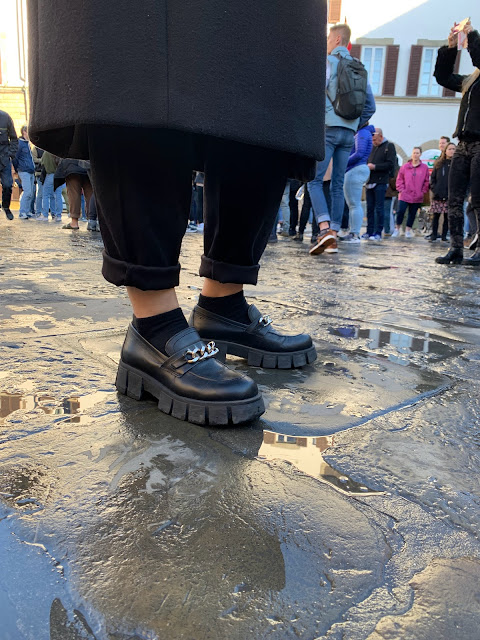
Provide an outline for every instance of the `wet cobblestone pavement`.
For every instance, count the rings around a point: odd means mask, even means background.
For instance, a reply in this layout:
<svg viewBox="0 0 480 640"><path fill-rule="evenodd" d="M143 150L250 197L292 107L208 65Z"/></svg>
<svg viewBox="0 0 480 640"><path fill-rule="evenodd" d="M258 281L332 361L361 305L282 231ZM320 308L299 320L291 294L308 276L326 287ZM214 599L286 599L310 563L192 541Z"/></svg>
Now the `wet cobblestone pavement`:
<svg viewBox="0 0 480 640"><path fill-rule="evenodd" d="M264 392L267 410L261 420L248 427L221 430L187 425L159 412L152 401L139 403L116 394L113 383L119 351L130 314L124 293L107 284L100 275L101 239L84 230L74 235L51 223L0 220L1 335L0 404L0 640L206 640L255 638L321 640L474 640L480 638L480 420L479 381L480 347L479 270L434 265L433 258L446 250L444 244L428 245L423 238L342 247L338 256L309 258L307 246L285 240L266 248L259 286L248 291L257 306L289 331L309 330L320 354L314 365L293 372L249 370ZM182 250L183 276L179 294L186 313L194 305L201 283L197 273L202 237L188 234ZM244 360L231 358L229 364L247 371Z"/></svg>

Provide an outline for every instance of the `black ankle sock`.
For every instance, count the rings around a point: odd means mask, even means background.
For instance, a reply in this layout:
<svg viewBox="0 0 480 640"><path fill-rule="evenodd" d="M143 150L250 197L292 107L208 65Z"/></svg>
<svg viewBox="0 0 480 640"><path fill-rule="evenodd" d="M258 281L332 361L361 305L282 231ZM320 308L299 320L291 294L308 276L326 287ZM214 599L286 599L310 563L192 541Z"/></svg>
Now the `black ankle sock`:
<svg viewBox="0 0 480 640"><path fill-rule="evenodd" d="M243 291L234 294L222 297L208 297L201 294L199 296L198 306L208 311L243 324L251 324L248 314L249 305L246 300Z"/></svg>
<svg viewBox="0 0 480 640"><path fill-rule="evenodd" d="M177 308L170 311L158 315L145 318L137 318L133 316L132 324L139 333L144 338L157 349L165 354L165 346L169 339L184 329L188 328L188 323L181 309Z"/></svg>

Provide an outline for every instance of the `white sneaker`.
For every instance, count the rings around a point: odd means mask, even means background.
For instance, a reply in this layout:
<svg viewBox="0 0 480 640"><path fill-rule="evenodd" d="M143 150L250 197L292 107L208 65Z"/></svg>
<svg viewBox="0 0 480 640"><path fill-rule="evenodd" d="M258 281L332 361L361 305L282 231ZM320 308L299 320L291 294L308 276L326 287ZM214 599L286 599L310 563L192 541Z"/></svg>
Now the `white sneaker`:
<svg viewBox="0 0 480 640"><path fill-rule="evenodd" d="M18 219L27 219L28 217L26 213L20 213L18 217L20 218Z"/></svg>
<svg viewBox="0 0 480 640"><path fill-rule="evenodd" d="M412 230L406 230L405 235L406 238L413 238L414 236L414 234Z"/></svg>
<svg viewBox="0 0 480 640"><path fill-rule="evenodd" d="M395 229L393 232L391 237L394 238L399 237L400 233L398 229Z"/></svg>

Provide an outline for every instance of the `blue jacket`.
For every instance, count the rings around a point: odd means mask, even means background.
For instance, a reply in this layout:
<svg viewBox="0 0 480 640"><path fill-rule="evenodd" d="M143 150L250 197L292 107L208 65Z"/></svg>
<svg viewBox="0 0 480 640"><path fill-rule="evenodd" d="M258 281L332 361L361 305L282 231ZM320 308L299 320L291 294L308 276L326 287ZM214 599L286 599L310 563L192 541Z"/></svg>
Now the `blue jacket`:
<svg viewBox="0 0 480 640"><path fill-rule="evenodd" d="M369 83L368 85L365 106L360 118L353 120L347 120L338 116L335 112L332 104L335 99L337 92L337 69L339 60L336 54L340 54L341 57L353 58L346 47L342 46L335 48L327 58L327 62L330 66L330 77L327 85L326 100L325 125L330 127L337 126L347 128L355 131L369 121L376 111L376 106L374 96Z"/></svg>
<svg viewBox="0 0 480 640"><path fill-rule="evenodd" d="M348 162L346 171L363 164L367 164L373 145L372 135L375 131L375 126L369 125L359 129L355 136L355 141Z"/></svg>
<svg viewBox="0 0 480 640"><path fill-rule="evenodd" d="M368 82L367 88L365 105L361 115L359 124L358 129L361 129L372 117L376 111L376 105L372 90L370 85Z"/></svg>
<svg viewBox="0 0 480 640"><path fill-rule="evenodd" d="M18 149L14 159L13 160L13 164L16 172L25 172L33 174L35 169L33 160L29 145L29 142L22 137L20 137L19 140Z"/></svg>

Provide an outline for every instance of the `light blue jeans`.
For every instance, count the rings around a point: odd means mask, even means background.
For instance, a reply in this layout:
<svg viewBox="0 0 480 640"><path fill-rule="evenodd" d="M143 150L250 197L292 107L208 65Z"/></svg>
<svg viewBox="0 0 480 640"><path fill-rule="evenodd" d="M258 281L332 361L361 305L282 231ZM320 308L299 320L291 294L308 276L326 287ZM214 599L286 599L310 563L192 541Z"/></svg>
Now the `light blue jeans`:
<svg viewBox="0 0 480 640"><path fill-rule="evenodd" d="M345 173L352 148L354 144L354 131L343 127L326 127L325 142L325 157L323 161L317 163L317 171L315 179L308 184L313 210L318 223L328 221L332 230L340 231L344 207L344 194L343 190ZM328 208L323 191L323 179L332 158L333 162L331 184L331 195L332 199L331 216L328 212Z"/></svg>
<svg viewBox="0 0 480 640"><path fill-rule="evenodd" d="M280 205L279 212L279 218L284 224L284 228L286 229L289 227L290 219L289 194L290 196L290 182L288 179L286 185Z"/></svg>
<svg viewBox="0 0 480 640"><path fill-rule="evenodd" d="M35 213L37 214L41 214L42 212L42 208L43 202L42 204L43 196L43 185L37 177L36 193L35 208Z"/></svg>
<svg viewBox="0 0 480 640"><path fill-rule="evenodd" d="M366 164L362 164L354 167L345 174L344 189L345 199L349 208L350 218L350 231L356 234L360 234L364 216L364 212L361 201L363 187L370 175L370 170Z"/></svg>
<svg viewBox="0 0 480 640"><path fill-rule="evenodd" d="M20 207L19 214L26 214L30 215L31 208L33 196L34 184L34 174L26 172L19 172L18 174L22 184L22 189L23 189L20 200Z"/></svg>
<svg viewBox="0 0 480 640"><path fill-rule="evenodd" d="M63 184L54 191L53 187L54 185L54 174L51 173L46 175L43 187L42 208L42 215L48 217L49 208L50 209L52 216L61 216L63 204L62 201L62 193Z"/></svg>

